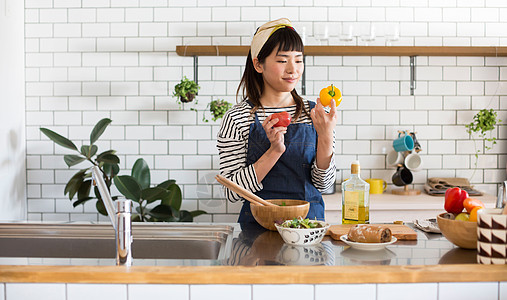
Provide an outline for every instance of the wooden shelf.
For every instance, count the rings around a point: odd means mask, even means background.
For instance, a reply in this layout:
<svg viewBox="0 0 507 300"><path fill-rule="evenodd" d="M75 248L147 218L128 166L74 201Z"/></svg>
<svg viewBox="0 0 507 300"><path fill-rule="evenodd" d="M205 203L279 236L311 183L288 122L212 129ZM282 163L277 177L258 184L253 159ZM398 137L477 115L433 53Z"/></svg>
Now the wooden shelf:
<svg viewBox="0 0 507 300"><path fill-rule="evenodd" d="M305 57L308 56L405 56L410 57L410 95L414 95L415 85L415 56L452 56L487 57L507 57L507 47L491 47L445 46L305 46ZM198 83L198 56L241 56L246 57L251 46L213 45L200 45L190 46L176 46L176 51L179 56L190 56L194 58L194 81ZM306 78L304 74L301 80L302 86L301 94L306 96Z"/></svg>
<svg viewBox="0 0 507 300"><path fill-rule="evenodd" d="M439 46L349 46L305 46L305 55L310 56L460 56L507 57L507 47L459 47L453 46L451 47ZM181 56L246 56L251 46L216 45L218 46L176 46L176 53Z"/></svg>

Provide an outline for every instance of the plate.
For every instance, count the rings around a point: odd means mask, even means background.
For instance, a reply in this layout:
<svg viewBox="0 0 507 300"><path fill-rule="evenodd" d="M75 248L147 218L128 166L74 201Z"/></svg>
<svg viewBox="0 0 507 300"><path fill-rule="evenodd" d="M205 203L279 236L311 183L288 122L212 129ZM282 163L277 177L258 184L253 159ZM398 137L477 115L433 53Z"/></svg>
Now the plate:
<svg viewBox="0 0 507 300"><path fill-rule="evenodd" d="M383 249L376 251L364 251L356 249L351 247L346 247L348 248L344 250L339 254L343 257L350 259L351 261L358 262L365 264L389 264L391 260L396 257L396 253L388 249Z"/></svg>
<svg viewBox="0 0 507 300"><path fill-rule="evenodd" d="M371 251L375 251L384 249L386 246L395 243L397 240L397 238L393 236L390 242L382 243L363 243L353 242L349 240L347 235L341 235L340 240L344 242L353 248L360 250Z"/></svg>

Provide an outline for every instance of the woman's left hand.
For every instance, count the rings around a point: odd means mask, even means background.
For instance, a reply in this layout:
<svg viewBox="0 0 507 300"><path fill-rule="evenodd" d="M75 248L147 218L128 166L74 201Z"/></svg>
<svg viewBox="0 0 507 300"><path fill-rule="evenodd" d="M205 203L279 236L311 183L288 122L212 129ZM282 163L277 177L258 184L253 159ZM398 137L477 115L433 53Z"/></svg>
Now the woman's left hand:
<svg viewBox="0 0 507 300"><path fill-rule="evenodd" d="M337 111L335 101L336 100L332 99L330 105L331 107L329 113L325 111L323 106L320 101L320 98L317 98L317 102L315 107L311 110L310 115L320 140L320 138L329 138L331 141L333 138L333 130L337 123Z"/></svg>

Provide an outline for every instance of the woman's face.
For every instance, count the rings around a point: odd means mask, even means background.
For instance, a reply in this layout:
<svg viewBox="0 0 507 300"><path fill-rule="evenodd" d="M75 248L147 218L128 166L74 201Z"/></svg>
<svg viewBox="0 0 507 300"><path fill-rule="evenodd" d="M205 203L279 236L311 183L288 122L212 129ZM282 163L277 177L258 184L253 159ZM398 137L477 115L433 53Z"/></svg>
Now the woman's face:
<svg viewBox="0 0 507 300"><path fill-rule="evenodd" d="M260 63L256 60L254 61L254 65L257 71L263 75L265 86L265 90L271 89L277 92L290 92L294 89L300 78L304 70L303 57L302 52L294 51L278 51L274 50L265 60L264 63Z"/></svg>

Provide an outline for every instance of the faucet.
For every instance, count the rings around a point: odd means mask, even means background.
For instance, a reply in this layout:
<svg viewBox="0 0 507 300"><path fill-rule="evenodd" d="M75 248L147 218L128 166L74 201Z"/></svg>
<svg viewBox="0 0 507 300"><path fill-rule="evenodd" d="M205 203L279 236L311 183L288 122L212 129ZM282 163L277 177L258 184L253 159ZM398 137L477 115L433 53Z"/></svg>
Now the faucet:
<svg viewBox="0 0 507 300"><path fill-rule="evenodd" d="M97 187L113 227L115 231L116 245L116 264L119 265L131 266L132 262L132 245L133 240L131 228L132 227L131 218L132 200L121 200L117 201L117 209L114 208L114 204L105 182L102 176L102 172L97 165L91 168L92 172L93 185Z"/></svg>
<svg viewBox="0 0 507 300"><path fill-rule="evenodd" d="M507 181L504 181L501 185L499 189L497 199L496 208L503 208L505 204L507 201Z"/></svg>

